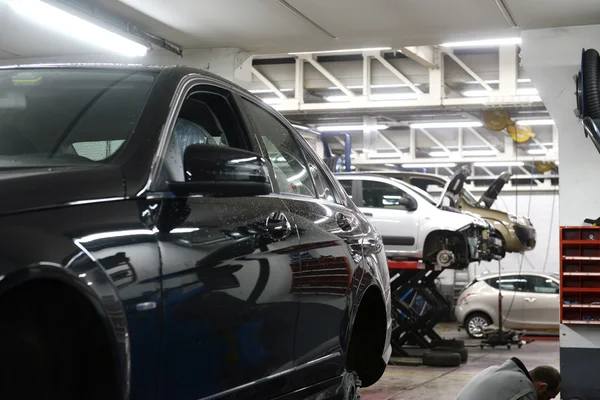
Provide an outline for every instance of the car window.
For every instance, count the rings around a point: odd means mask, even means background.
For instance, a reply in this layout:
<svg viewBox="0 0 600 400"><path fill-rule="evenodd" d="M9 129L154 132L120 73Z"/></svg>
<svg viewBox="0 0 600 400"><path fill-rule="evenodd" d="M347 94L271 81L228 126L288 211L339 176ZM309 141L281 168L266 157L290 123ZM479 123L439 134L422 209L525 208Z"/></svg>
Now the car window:
<svg viewBox="0 0 600 400"><path fill-rule="evenodd" d="M559 293L559 285L553 280L548 277L537 276L533 275L528 275L524 277L527 279L526 291L534 293L557 294Z"/></svg>
<svg viewBox="0 0 600 400"><path fill-rule="evenodd" d="M353 181L351 180L339 180L340 183L350 198L352 198L352 193Z"/></svg>
<svg viewBox="0 0 600 400"><path fill-rule="evenodd" d="M371 208L382 208L400 210L407 210L407 206L401 202L411 197L402 190L390 184L378 181L362 180L363 206Z"/></svg>
<svg viewBox="0 0 600 400"><path fill-rule="evenodd" d="M500 289L504 291L523 291L526 285L527 280L525 276L515 275L505 275L507 276L489 278L485 280L487 284L496 289Z"/></svg>
<svg viewBox="0 0 600 400"><path fill-rule="evenodd" d="M300 145L300 149L303 154L314 182L316 193L318 198L341 204L338 194L331 184L329 180L325 175L321 168L317 163L314 156L308 152L308 143L304 145ZM301 138L297 140L305 140Z"/></svg>
<svg viewBox="0 0 600 400"><path fill-rule="evenodd" d="M85 163L102 162L117 152L130 137L137 124L156 77L156 73L150 71L83 69L60 68L56 69L0 70L0 165L9 162L11 166L62 163Z"/></svg>
<svg viewBox="0 0 600 400"><path fill-rule="evenodd" d="M431 204L435 206L437 205L437 201L428 193L415 186L409 186L406 182L400 181L399 180L400 184L402 185L406 185L415 192L421 197ZM395 181L399 181L396 178L389 178Z"/></svg>
<svg viewBox="0 0 600 400"><path fill-rule="evenodd" d="M265 154L272 164L278 186L281 193L286 193L316 197L316 191L310 174L305 162L304 156L301 151L290 130L272 114L244 98L244 107L258 135L258 139L264 148Z"/></svg>
<svg viewBox="0 0 600 400"><path fill-rule="evenodd" d="M246 135L242 127L239 123L239 118L231 105L230 93L226 90L219 88L202 85L193 88L187 95L183 102L175 123L174 129L171 133L165 156L161 174L160 184L165 186L167 181L184 181L183 157L187 147L196 144L229 146L247 150L249 146L246 140Z"/></svg>

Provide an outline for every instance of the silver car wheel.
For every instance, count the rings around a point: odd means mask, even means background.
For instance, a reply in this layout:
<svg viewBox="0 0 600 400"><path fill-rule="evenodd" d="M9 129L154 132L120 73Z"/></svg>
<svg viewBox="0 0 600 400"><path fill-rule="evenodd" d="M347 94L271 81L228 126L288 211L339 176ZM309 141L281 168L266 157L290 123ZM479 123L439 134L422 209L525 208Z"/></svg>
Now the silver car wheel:
<svg viewBox="0 0 600 400"><path fill-rule="evenodd" d="M483 328L488 327L488 321L484 318L480 316L475 316L469 320L467 328L468 332L471 336L475 338L479 338L483 337Z"/></svg>

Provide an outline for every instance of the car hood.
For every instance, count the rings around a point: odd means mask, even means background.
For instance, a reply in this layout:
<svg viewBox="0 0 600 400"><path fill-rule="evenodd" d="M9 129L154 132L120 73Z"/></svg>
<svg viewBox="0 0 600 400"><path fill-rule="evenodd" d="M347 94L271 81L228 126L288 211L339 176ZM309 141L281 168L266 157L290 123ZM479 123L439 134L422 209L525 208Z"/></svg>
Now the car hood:
<svg viewBox="0 0 600 400"><path fill-rule="evenodd" d="M502 190L506 183L508 183L512 175L509 171L505 171L492 183L478 201L478 205L485 208L490 209L493 204Z"/></svg>
<svg viewBox="0 0 600 400"><path fill-rule="evenodd" d="M439 198L438 202L436 206L440 209L442 207L444 198L449 198L452 204L456 204L463 189L466 179L469 174L469 170L465 168L461 168L448 180Z"/></svg>
<svg viewBox="0 0 600 400"><path fill-rule="evenodd" d="M0 168L0 216L24 211L65 205L75 203L105 199L124 198L125 194L125 189L121 172L118 166L109 164L86 164L86 165L19 168Z"/></svg>

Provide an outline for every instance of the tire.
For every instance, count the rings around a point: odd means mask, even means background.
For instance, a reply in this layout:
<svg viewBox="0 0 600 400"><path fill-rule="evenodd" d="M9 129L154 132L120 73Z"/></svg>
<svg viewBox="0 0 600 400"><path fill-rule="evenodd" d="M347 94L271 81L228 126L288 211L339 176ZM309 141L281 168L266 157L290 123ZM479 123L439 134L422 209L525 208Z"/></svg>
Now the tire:
<svg viewBox="0 0 600 400"><path fill-rule="evenodd" d="M361 396L357 389L360 387L360 381L357 374L354 372L345 372L343 380L343 400L360 400Z"/></svg>
<svg viewBox="0 0 600 400"><path fill-rule="evenodd" d="M599 62L600 57L597 51L593 49L588 49L583 53L582 58L583 86L584 108L584 117L590 116L593 119L600 119L600 89Z"/></svg>
<svg viewBox="0 0 600 400"><path fill-rule="evenodd" d="M480 327L485 327L491 325L492 321L490 317L483 313L478 312L474 312L467 316L465 320L464 326L467 332L470 337L476 339L480 339L484 336L482 332L476 330L475 328Z"/></svg>
<svg viewBox="0 0 600 400"><path fill-rule="evenodd" d="M466 363L468 360L468 350L464 348L439 347L437 347L432 349L433 352L449 352L459 354L461 358L461 363Z"/></svg>
<svg viewBox="0 0 600 400"><path fill-rule="evenodd" d="M431 342L431 346L432 348L441 347L451 348L462 349L464 348L465 344L463 340L451 339L442 339L438 340L432 340Z"/></svg>
<svg viewBox="0 0 600 400"><path fill-rule="evenodd" d="M431 352L428 352L423 355L423 365L429 366L442 367L455 367L460 366L461 362L461 357L458 353L452 352L435 351Z"/></svg>

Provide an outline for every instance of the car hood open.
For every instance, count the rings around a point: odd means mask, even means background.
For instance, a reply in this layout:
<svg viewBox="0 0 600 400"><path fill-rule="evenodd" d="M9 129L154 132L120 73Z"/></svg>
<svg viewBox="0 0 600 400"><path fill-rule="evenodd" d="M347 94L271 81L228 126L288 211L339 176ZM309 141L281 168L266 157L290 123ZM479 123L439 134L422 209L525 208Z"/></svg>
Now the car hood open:
<svg viewBox="0 0 600 400"><path fill-rule="evenodd" d="M492 183L478 201L478 205L487 209L491 208L505 184L509 182L510 178L512 175L509 171L505 171Z"/></svg>
<svg viewBox="0 0 600 400"><path fill-rule="evenodd" d="M454 174L447 182L439 198L438 202L436 206L440 209L443 205L443 202L446 197L450 199L453 207L457 203L460 195L462 191L468 175L470 174L469 170L465 168L462 168L457 171Z"/></svg>

